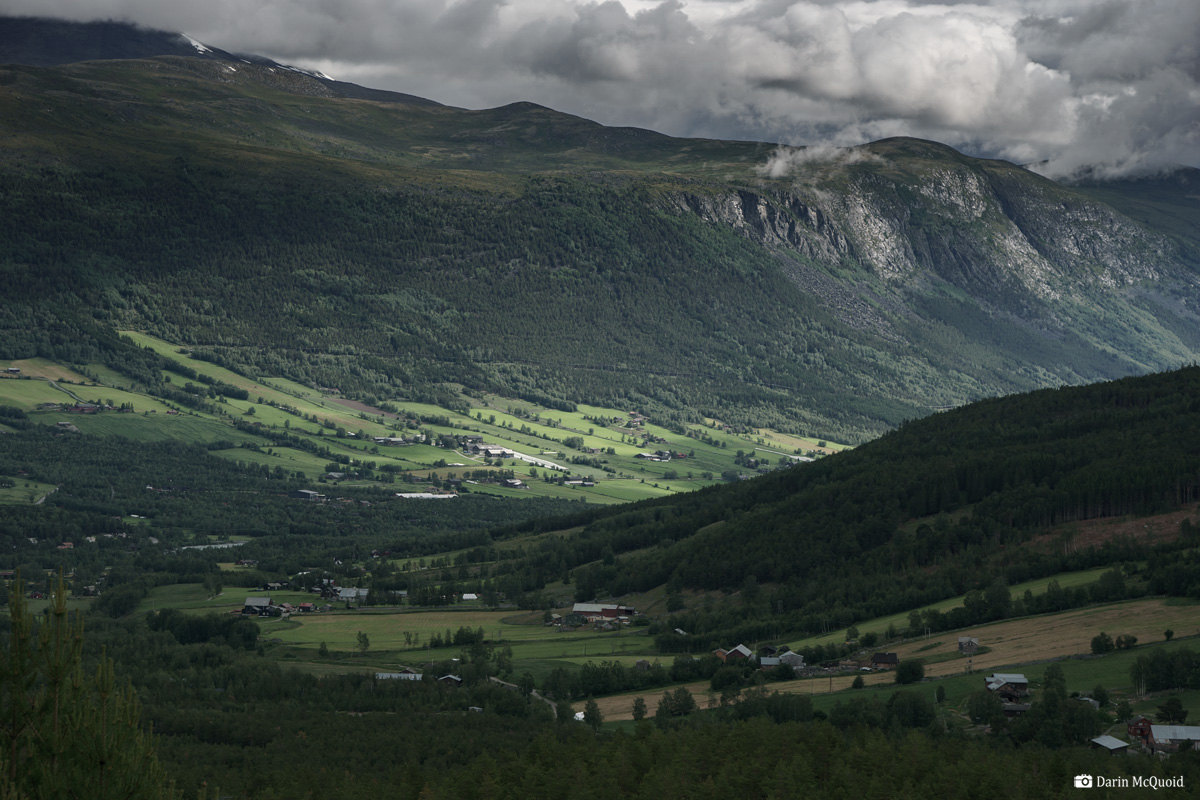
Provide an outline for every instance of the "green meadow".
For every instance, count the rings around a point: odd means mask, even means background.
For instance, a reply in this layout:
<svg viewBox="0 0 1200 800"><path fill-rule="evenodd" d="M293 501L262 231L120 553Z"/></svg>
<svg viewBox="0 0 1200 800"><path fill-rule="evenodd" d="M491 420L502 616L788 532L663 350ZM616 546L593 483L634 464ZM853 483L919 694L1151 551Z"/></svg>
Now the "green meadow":
<svg viewBox="0 0 1200 800"><path fill-rule="evenodd" d="M1103 567L1095 569L1065 573L1021 583L1008 587L1012 598L1020 597L1028 590L1035 596L1044 594L1050 583L1057 581L1062 588L1071 588L1095 583L1104 572L1109 571L1112 567ZM889 628L901 631L908 629L910 611L889 615L855 624L860 633L874 632L883 637ZM845 641L846 629L839 629L827 634L809 637L789 644L795 650L814 645L838 644ZM923 607L917 611L934 610L944 612L964 605L965 594Z"/></svg>
<svg viewBox="0 0 1200 800"><path fill-rule="evenodd" d="M16 485L9 487L0 486L0 504L34 504L56 489L54 485L25 480L17 477L13 479Z"/></svg>
<svg viewBox="0 0 1200 800"><path fill-rule="evenodd" d="M372 437L414 433L392 417L354 408L351 403L280 377L251 378L192 356L186 348L146 334L126 331L123 335L185 368L249 392L248 400L217 398L211 410L178 409L154 396L131 390L129 379L112 369L93 364L85 368L86 377L65 366L39 358L21 362L24 379L0 379L0 403L25 410L36 424L72 423L85 435L115 435L143 441L169 441L253 443L263 452L237 448L214 451L221 458L282 468L315 481L323 476L331 458L294 447L273 447L266 436L273 432L302 437L352 463L334 471L355 472L353 461L398 469L397 478L408 475L415 486L480 470L511 470L528 485L514 490L495 484L469 484L463 490L510 498L549 497L608 505L690 491L721 482L721 473L753 471L733 463L738 452L777 464L783 463L789 448L807 451L808 441L765 430L738 434L726 432L718 422L688 427L696 435L686 436L646 422L640 429L617 430L628 423L629 411L585 405L570 413L502 397L466 398L472 406L467 414L424 403L390 400L404 417L441 421L420 423L420 430L432 436L478 434L486 441L562 467L573 477L597 480L595 487L565 487L542 479L560 472L519 459L492 461L423 443L396 447L375 444ZM36 410L40 403L72 403L71 397L47 380L78 381L61 386L84 400L131 406L137 413L84 415ZM637 458L639 453L658 449L687 454L688 458L657 462ZM167 368L162 375L176 389L201 382ZM262 435L236 429L235 420L262 429ZM352 479L351 485L376 485L370 480ZM407 486L399 480L394 485L401 491ZM778 449L773 453L758 452L767 447Z"/></svg>

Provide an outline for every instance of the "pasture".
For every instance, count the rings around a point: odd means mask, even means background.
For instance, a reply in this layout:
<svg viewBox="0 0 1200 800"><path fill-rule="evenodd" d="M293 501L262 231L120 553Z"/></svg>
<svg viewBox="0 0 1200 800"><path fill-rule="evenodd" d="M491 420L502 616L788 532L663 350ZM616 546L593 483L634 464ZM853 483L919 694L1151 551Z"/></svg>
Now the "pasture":
<svg viewBox="0 0 1200 800"><path fill-rule="evenodd" d="M40 403L73 403L74 401L69 395L58 389L47 380L27 380L4 377L0 379L0 404L11 406L27 411L35 409Z"/></svg>
<svg viewBox="0 0 1200 800"><path fill-rule="evenodd" d="M262 445L263 440L240 432L223 423L209 417L187 413L177 415L155 414L123 414L112 412L90 415L49 412L42 419L50 421L66 421L72 423L84 434L101 435L115 435L143 441L182 441L206 443L220 441L256 441Z"/></svg>
<svg viewBox="0 0 1200 800"><path fill-rule="evenodd" d="M26 480L19 478L14 478L15 485L11 487L0 487L0 504L33 504L46 496L57 488L53 485L30 480Z"/></svg>
<svg viewBox="0 0 1200 800"><path fill-rule="evenodd" d="M1014 585L1009 587L1010 595L1015 598L1022 596L1026 590L1036 596L1044 594L1050 583L1056 581L1062 588L1072 588L1093 583L1110 567L1103 567L1094 569L1067 573L1059 573L1051 577L1037 579ZM907 630L909 615L913 612L909 611L881 617L855 624L860 633L874 632L883 637L890 626L899 631ZM838 629L829 633L808 637L789 644L795 651L813 645L839 644L845 640L846 629ZM964 605L965 594L919 608L918 611L935 610L944 612Z"/></svg>
<svg viewBox="0 0 1200 800"><path fill-rule="evenodd" d="M924 640L915 640L889 649L903 660L907 657L932 657L957 650L957 636L975 636L989 652L973 656L972 671L993 670L1007 665L1026 663L1061 657L1090 654L1091 639L1103 630L1115 638L1122 634L1133 634L1141 644L1163 641L1165 629L1172 629L1178 637L1200 635L1200 606L1168 604L1163 598L1152 598L1066 611L1057 614L1011 620L967 629L950 635L938 634L935 638L944 641L940 647L917 654ZM926 675L937 676L963 671L967 662L964 657L928 664Z"/></svg>
<svg viewBox="0 0 1200 800"><path fill-rule="evenodd" d="M295 615L281 624L264 619L262 636L313 655L323 641L331 651L355 652L359 632L365 633L370 639L370 654L403 661L440 660L459 656L464 647L450 644L431 651L428 647L435 634L445 640L463 627L476 631L483 628L485 640L497 647L511 646L518 673L528 671L540 677L557 664L578 665L590 660L617 660L630 664L652 649L653 644L642 628L601 634L587 629L569 632L539 623L524 624L524 620L541 619L536 615L513 615L511 611L492 611L479 608L466 608L459 610L364 610Z"/></svg>
<svg viewBox="0 0 1200 800"><path fill-rule="evenodd" d="M81 384L87 382L87 378L70 368L43 358L33 358L31 359L20 359L9 361L0 361L0 369L17 368L21 370L20 375L24 377L42 378L54 381L65 381Z"/></svg>

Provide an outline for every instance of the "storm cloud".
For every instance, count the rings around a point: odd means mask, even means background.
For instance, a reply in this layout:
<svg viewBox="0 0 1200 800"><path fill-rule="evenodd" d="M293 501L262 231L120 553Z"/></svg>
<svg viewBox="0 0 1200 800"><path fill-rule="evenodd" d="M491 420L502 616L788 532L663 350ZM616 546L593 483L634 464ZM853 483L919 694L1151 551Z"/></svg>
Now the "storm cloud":
<svg viewBox="0 0 1200 800"><path fill-rule="evenodd" d="M1081 172L1112 176L1155 171L1178 164L1200 166L1200 4L1192 0L994 0L987 2L723 0L644 2L637 0L212 0L202 4L164 0L3 0L4 12L82 19L118 19L181 32L225 50L258 53L360 84L421 95L453 105L479 109L525 99L612 125L635 125L675 135L762 140L791 145L849 146L888 136L905 135L939 140L970 153L1028 163L1055 177Z"/></svg>

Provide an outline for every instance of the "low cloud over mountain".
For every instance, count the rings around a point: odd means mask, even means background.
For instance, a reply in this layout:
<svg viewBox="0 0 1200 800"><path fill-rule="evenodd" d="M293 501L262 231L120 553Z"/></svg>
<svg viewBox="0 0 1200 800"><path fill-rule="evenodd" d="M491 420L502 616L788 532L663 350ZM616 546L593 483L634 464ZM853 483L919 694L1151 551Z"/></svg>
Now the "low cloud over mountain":
<svg viewBox="0 0 1200 800"><path fill-rule="evenodd" d="M636 125L679 135L845 146L896 134L936 139L974 153L1033 163L1049 175L1065 176L1087 168L1092 175L1117 176L1200 162L1200 6L1192 0L984 0L980 2L724 0L696 2L469 0L434 2L363 0L220 0L200 5L170 0L8 0L8 13L45 14L76 19L117 18L184 32L225 50L257 52L365 85L410 92L465 107L488 107L525 99L615 125Z"/></svg>

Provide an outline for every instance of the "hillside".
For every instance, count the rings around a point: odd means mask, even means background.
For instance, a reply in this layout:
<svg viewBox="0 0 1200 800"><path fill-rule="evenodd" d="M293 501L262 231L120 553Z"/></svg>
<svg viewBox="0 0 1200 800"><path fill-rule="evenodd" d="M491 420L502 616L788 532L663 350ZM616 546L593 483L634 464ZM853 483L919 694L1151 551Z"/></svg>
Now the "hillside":
<svg viewBox="0 0 1200 800"><path fill-rule="evenodd" d="M1200 368L1083 387L1064 388L981 402L909 423L851 452L749 481L571 518L557 527L577 529L570 537L545 537L514 563L493 568L496 572L543 578L570 573L577 599L623 595L665 585L668 592L742 592L742 602L692 609L662 627L706 636L662 638L660 648L704 648L715 638L761 640L774 631L829 631L861 620L917 608L972 590L982 591L1064 571L1084 569L1147 556L1156 547L1194 547L1196 528L1189 517L1175 524L1176 532L1148 538L1121 533L1099 535L1081 523L1090 520L1165 512L1200 501ZM1159 586L1187 587L1196 570L1194 553L1178 565L1164 558ZM538 521L533 530L554 531L552 522ZM987 619L987 602L976 609ZM1163 577L1178 567L1179 577Z"/></svg>
<svg viewBox="0 0 1200 800"><path fill-rule="evenodd" d="M566 408L583 402L653 411L680 424L712 417L845 441L860 441L933 409L1041 386L1094 381L1178 366L1200 353L1196 296L1199 210L1190 200L1159 202L1159 188L1070 189L1007 163L974 160L933 142L884 140L822 160L765 144L675 139L644 130L608 128L528 103L472 112L399 96L388 101L344 96L325 79L265 63L162 56L0 70L0 273L8 292L0 316L0 358L98 362L151 382L113 330L135 330L207 350L244 374L272 374L369 400L391 396L436 403L464 387Z"/></svg>
<svg viewBox="0 0 1200 800"><path fill-rule="evenodd" d="M228 432L230 411L254 408L266 421L280 396L297 405L292 427L335 452L353 453L357 442L311 429L318 413L334 421L338 404L278 378L255 383L211 364L210 384L228 394L162 423L146 412L73 416L81 433L50 424L52 412L0 408L0 569L18 568L39 595L59 572L70 576L75 610L88 609L86 663L107 655L129 676L152 724L162 762L181 786L219 783L232 796L273 797L283 787L359 790L387 785L414 797L467 762L491 770L569 745L651 742L657 750L685 746L700 730L744 737L757 730L765 743L808 730L823 741L894 741L971 755L976 775L982 763L1051 754L1086 761L1089 751L1076 745L1109 729L1110 711L1067 701L1067 692L1107 692L1126 714L1160 712L1167 691L1193 714L1200 497L1200 368L980 402L905 424L865 446L746 481L612 509L540 498L521 503L469 495L450 504L402 502L364 484L330 487L331 502L314 503L286 496L300 483L243 445L243 458L222 444L100 436L106 415L135 431L138 425L204 423L208 432ZM1026 717L1006 721L972 709L982 681L957 649L957 636L979 636L976 670L1022 669L1036 696ZM809 665L798 676L721 663L709 652L733 644L788 643ZM36 391L125 392L78 381L69 368L28 362L29 379L0 378L0 392L36 405ZM642 614L615 631L602 625L544 624L554 611L566 618L574 601L618 594ZM908 661L925 660L933 684L911 689L893 683L895 675L814 665L869 657L876 644ZM637 698L655 709L632 737L570 725L571 705L597 697L607 719L628 720ZM1065 659L1085 652L1101 630L1125 641L1118 652L1084 661ZM290 606L290 616L253 617L237 613L250 597ZM729 773L760 774L761 746L755 745ZM138 339L174 355L173 376L199 363L161 343ZM425 675L424 681L379 678L408 665ZM403 743L403 759L363 739ZM237 426L237 435L266 437L271 429ZM247 383L272 402L236 396ZM1141 771L1143 755L1117 760ZM463 785L446 788L443 797L464 797Z"/></svg>

